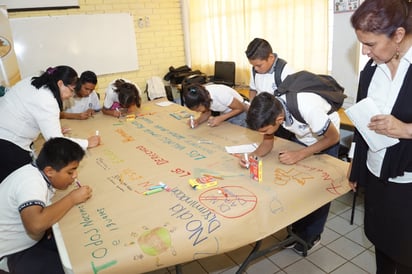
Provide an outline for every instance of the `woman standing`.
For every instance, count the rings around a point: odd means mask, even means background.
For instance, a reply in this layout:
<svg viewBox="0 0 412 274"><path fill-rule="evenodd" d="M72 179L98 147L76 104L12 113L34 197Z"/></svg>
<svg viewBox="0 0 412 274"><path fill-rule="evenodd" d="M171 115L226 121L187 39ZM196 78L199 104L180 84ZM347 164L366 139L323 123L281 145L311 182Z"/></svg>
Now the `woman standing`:
<svg viewBox="0 0 412 274"><path fill-rule="evenodd" d="M376 133L399 139L399 143L375 152L371 151L359 132L355 131L354 141L356 145L349 178L351 186L355 191L357 184L365 186L365 233L370 241L375 245L377 269L377 273L394 273L401 274L412 273L412 131L412 68L411 64L412 60L412 3L407 0L365 0L351 17L351 23L362 46L362 53L367 55L371 59L366 65L361 74L359 82L358 101L366 97L372 99L379 109L381 114L372 117L368 127Z"/></svg>
<svg viewBox="0 0 412 274"><path fill-rule="evenodd" d="M59 118L62 107L62 101L73 96L74 90L78 79L76 71L72 68L68 66L59 66L52 68L48 68L46 72L37 77L27 78L23 79L10 89L0 100L0 150L2 153L0 160L0 182L12 172L18 168L28 163L32 162L32 151L31 146L41 133L46 141L52 137L63 137L62 131ZM100 136L92 136L87 139L72 139L84 149L90 148L99 145L100 141Z"/></svg>

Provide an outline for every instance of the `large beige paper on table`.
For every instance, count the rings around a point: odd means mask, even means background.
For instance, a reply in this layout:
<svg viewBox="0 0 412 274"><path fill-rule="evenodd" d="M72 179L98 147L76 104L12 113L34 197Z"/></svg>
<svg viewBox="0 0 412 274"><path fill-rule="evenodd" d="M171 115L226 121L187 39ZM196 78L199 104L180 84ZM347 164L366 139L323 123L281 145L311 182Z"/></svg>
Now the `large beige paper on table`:
<svg viewBox="0 0 412 274"><path fill-rule="evenodd" d="M347 163L326 155L317 155L293 165L282 165L277 160L278 151L300 147L298 145L282 139L276 139L273 152L263 158L263 182L259 183L250 179L248 171L240 167L238 158L226 152L224 147L260 142L261 135L253 131L226 123L214 128L202 125L194 129L188 128L185 110L177 104L162 108L151 102L142 106L142 113L132 121L121 120L100 114L86 121L62 120L62 125L72 128L70 135L74 137L86 137L99 130L103 142L101 146L89 150L79 168L79 181L93 188L93 198L75 207L60 221L59 225L74 273L141 273L233 250L264 238L278 231L326 203L349 191L346 178ZM188 180L206 175L213 176L219 185L196 191L189 185ZM150 187L160 182L167 184L171 188L151 195L142 194ZM56 193L55 200L77 186L73 185L67 190ZM206 139L212 141L207 143L197 141Z"/></svg>

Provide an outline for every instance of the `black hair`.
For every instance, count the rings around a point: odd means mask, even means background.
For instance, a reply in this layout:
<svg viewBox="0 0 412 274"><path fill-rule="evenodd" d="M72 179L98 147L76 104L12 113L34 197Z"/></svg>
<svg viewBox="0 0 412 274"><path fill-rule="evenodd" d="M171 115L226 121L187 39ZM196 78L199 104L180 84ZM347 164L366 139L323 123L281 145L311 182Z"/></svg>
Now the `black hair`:
<svg viewBox="0 0 412 274"><path fill-rule="evenodd" d="M84 71L80 76L80 77L77 83L75 90L77 92L81 90L81 86L84 84L89 83L91 83L95 85L97 84L97 77L95 73L91 71Z"/></svg>
<svg viewBox="0 0 412 274"><path fill-rule="evenodd" d="M119 102L122 107L127 108L131 106L132 104L136 104L137 108L141 106L141 98L139 92L137 88L134 84L124 81L126 80L121 79L117 79L114 83L114 87L115 87L114 91L118 94Z"/></svg>
<svg viewBox="0 0 412 274"><path fill-rule="evenodd" d="M255 96L250 105L249 109L247 113L246 122L250 129L257 130L270 125L274 125L277 118L283 112L283 107L279 100L272 94L265 92L263 92Z"/></svg>
<svg viewBox="0 0 412 274"><path fill-rule="evenodd" d="M59 87L58 88L57 82L61 80L65 86L71 85L72 86L76 86L78 80L78 76L76 71L72 68L68 66L58 66L54 67L50 67L43 73L39 76L32 77L31 84L38 89L45 86L50 90L57 101L61 111L63 109L63 105Z"/></svg>
<svg viewBox="0 0 412 274"><path fill-rule="evenodd" d="M260 38L254 38L249 44L245 52L248 59L250 60L254 60L258 59L262 60L266 60L273 52L272 48L269 42L264 39Z"/></svg>
<svg viewBox="0 0 412 274"><path fill-rule="evenodd" d="M42 170L46 167L49 166L58 171L65 167L69 164L74 161L79 162L84 158L85 152L80 145L66 138L60 137L52 138L45 142L36 160L36 164L39 169Z"/></svg>
<svg viewBox="0 0 412 274"><path fill-rule="evenodd" d="M197 83L192 83L194 84L185 85L182 92L183 92L183 96L185 104L189 109L193 109L199 107L197 106L203 105L208 111L210 108L211 102L212 100L209 93L205 87L201 84Z"/></svg>

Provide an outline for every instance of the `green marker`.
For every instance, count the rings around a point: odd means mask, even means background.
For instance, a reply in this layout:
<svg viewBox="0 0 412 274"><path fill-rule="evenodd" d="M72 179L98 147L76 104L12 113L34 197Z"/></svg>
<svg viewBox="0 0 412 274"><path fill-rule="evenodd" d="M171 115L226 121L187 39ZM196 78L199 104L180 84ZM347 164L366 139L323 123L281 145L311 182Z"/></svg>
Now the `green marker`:
<svg viewBox="0 0 412 274"><path fill-rule="evenodd" d="M157 188L155 189L154 189L147 191L142 194L146 195L149 195L159 192L163 191L163 188Z"/></svg>

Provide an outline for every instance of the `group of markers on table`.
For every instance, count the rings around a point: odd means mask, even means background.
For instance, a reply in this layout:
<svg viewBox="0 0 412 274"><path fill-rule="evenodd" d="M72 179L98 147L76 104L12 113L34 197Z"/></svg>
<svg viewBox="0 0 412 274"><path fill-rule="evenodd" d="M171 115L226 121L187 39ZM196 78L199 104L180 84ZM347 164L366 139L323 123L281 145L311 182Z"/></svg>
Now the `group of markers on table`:
<svg viewBox="0 0 412 274"><path fill-rule="evenodd" d="M262 170L262 162L256 158L249 157L247 153L244 153L244 157L246 164L246 166L250 171L251 178L260 182L262 175L261 176ZM200 189L210 187L216 185L218 181L213 181L205 180L205 178L199 178L195 179L188 180L189 182L194 189ZM158 185L151 186L147 191L143 192L144 195L150 195L161 192L164 190L168 191L172 190L164 183L159 181ZM190 124L191 128L194 128L194 118L192 114L190 117ZM211 143L211 141L199 140L199 143ZM81 188L80 182L76 179L76 184ZM96 136L99 136L99 131L96 129Z"/></svg>

